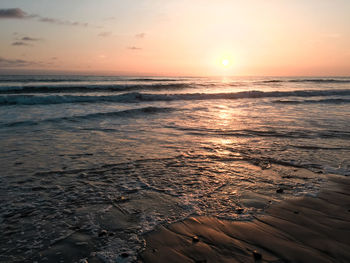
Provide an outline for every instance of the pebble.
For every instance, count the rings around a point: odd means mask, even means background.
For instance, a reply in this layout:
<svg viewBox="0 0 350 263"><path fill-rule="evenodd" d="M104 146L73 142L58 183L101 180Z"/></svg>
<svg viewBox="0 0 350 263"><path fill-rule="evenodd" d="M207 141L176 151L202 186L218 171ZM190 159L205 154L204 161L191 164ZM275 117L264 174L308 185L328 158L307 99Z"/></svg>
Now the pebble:
<svg viewBox="0 0 350 263"><path fill-rule="evenodd" d="M195 243L199 242L199 238L197 236L193 236L195 237L192 237L192 242Z"/></svg>
<svg viewBox="0 0 350 263"><path fill-rule="evenodd" d="M283 193L284 191L284 189L280 188L276 190L276 193Z"/></svg>
<svg viewBox="0 0 350 263"><path fill-rule="evenodd" d="M123 252L120 256L123 258L129 257L129 254L125 252Z"/></svg>
<svg viewBox="0 0 350 263"><path fill-rule="evenodd" d="M236 209L237 214L242 214L244 210L243 208L240 208Z"/></svg>
<svg viewBox="0 0 350 263"><path fill-rule="evenodd" d="M102 230L98 235L98 237L101 237L107 235L108 233L106 230Z"/></svg>
<svg viewBox="0 0 350 263"><path fill-rule="evenodd" d="M129 200L128 198L124 196L120 196L120 197L114 199L115 202L120 202L118 203L122 202L125 202Z"/></svg>
<svg viewBox="0 0 350 263"><path fill-rule="evenodd" d="M253 253L253 256L255 260L261 260L262 258L262 254L257 251L258 250L255 250L251 253Z"/></svg>

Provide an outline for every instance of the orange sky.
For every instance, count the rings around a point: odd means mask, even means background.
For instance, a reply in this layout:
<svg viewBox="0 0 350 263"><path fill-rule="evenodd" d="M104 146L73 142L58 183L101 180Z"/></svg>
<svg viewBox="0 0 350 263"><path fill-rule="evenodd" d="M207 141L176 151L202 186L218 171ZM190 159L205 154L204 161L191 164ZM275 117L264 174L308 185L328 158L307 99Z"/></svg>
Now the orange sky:
<svg viewBox="0 0 350 263"><path fill-rule="evenodd" d="M281 76L298 75L302 76L313 75L350 75L350 0L248 0L244 1L224 0L195 0L191 1L179 0L162 1L158 0L117 1L109 0L96 1L92 0L77 1L13 0L3 0L0 4L0 72L24 72L30 70L101 74L201 76L216 75L259 75ZM223 59L228 59L229 65L225 67L221 63Z"/></svg>

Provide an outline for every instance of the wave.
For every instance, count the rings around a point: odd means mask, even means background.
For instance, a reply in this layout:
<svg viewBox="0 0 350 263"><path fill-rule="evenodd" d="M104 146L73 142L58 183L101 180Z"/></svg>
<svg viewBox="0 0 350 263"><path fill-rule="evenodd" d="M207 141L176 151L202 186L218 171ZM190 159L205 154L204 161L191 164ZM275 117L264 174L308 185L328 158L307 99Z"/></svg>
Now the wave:
<svg viewBox="0 0 350 263"><path fill-rule="evenodd" d="M167 82L180 81L184 81L188 79L184 78L131 78L127 80L132 81L149 82Z"/></svg>
<svg viewBox="0 0 350 263"><path fill-rule="evenodd" d="M165 83L163 84L139 84L133 85L125 84L121 85L111 84L101 84L95 85L91 84L87 85L72 85L68 86L62 85L38 86L4 86L0 87L0 94L12 94L35 93L66 93L89 92L121 92L139 90L175 90L189 88L193 85L186 83Z"/></svg>
<svg viewBox="0 0 350 263"><path fill-rule="evenodd" d="M188 78L177 78L155 77L135 77L101 76L49 76L51 75L45 76L35 76L19 75L13 76L9 75L1 76L0 74L0 83L28 83L35 82L40 83L45 82L49 83L72 82L84 82L88 81L97 82L122 81L148 82L150 81L155 82L159 82L164 81L162 82L182 81L190 79Z"/></svg>
<svg viewBox="0 0 350 263"><path fill-rule="evenodd" d="M342 78L344 79L338 78L307 78L303 79L290 79L286 80L280 79L275 79L260 81L254 82L258 84L262 84L267 83L265 84L274 83L289 83L287 82L294 83L350 83L350 79L348 78Z"/></svg>
<svg viewBox="0 0 350 263"><path fill-rule="evenodd" d="M255 91L249 91L230 93L195 93L163 94L141 93L137 92L129 93L125 93L117 95L86 96L64 95L50 95L46 96L24 95L8 95L0 96L0 106L13 105L45 105L52 104L75 103L102 103L106 102L129 103L143 102L160 101L192 100L207 100L224 99L229 100L249 98L260 98L283 97L298 97L343 96L350 96L350 90L298 90L296 91L288 91L284 92L276 91L269 92Z"/></svg>
<svg viewBox="0 0 350 263"><path fill-rule="evenodd" d="M330 99L312 100L277 100L273 101L273 103L284 104L341 104L350 103L350 99L342 99L338 98L336 99Z"/></svg>
<svg viewBox="0 0 350 263"><path fill-rule="evenodd" d="M287 81L290 82L294 82L298 83L299 82L305 82L322 83L350 83L350 79L334 79L330 78L320 79L315 79L311 78L309 79L294 79Z"/></svg>
<svg viewBox="0 0 350 263"><path fill-rule="evenodd" d="M331 130L316 131L308 130L254 130L250 129L234 130L207 129L204 130L200 129L186 128L178 127L174 128L184 131L188 134L196 136L205 136L210 135L219 136L242 137L263 137L286 138L302 138L306 139L323 138L350 138L350 132L345 131Z"/></svg>
<svg viewBox="0 0 350 263"><path fill-rule="evenodd" d="M63 121L74 122L91 119L109 118L122 117L134 117L139 115L142 116L150 114L166 113L177 110L176 108L166 107L145 107L141 108L131 109L118 111L108 112L102 112L94 113L83 115L78 115L66 117L46 119L40 120L16 121L18 122L4 123L0 125L6 127L30 126L38 125L42 123L55 123Z"/></svg>
<svg viewBox="0 0 350 263"><path fill-rule="evenodd" d="M187 126L188 127L173 125L165 125L166 128L178 130L187 134L197 136L220 136L239 137L264 137L287 138L304 138L308 139L321 138L350 138L350 131L337 130L331 129L318 130L310 129L288 129L268 127L263 128L259 129L231 129L209 128L198 128ZM304 146L293 145L289 145L292 147L302 147ZM321 149L331 149L325 147ZM311 150L312 146L309 146ZM342 148L336 148L339 149L344 149Z"/></svg>
<svg viewBox="0 0 350 263"><path fill-rule="evenodd" d="M326 147L318 146L302 145L290 145L290 147L299 148L297 149L314 150L337 150L335 151L343 150L350 151L350 149L347 147Z"/></svg>

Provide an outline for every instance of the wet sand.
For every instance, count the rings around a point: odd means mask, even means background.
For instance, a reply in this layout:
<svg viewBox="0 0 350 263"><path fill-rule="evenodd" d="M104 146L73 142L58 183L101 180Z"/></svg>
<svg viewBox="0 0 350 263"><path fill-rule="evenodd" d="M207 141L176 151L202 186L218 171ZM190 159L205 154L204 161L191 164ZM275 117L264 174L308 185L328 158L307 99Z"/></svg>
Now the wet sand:
<svg viewBox="0 0 350 263"><path fill-rule="evenodd" d="M350 262L350 178L342 176L329 175L328 180L316 198L308 196L290 199L277 204L272 205L267 209L265 214L257 216L251 221L235 221L221 220L209 217L193 217L168 226L161 226L156 230L146 235L146 249L140 255L141 261L154 263L161 262L179 262L183 263L190 262L305 262Z"/></svg>

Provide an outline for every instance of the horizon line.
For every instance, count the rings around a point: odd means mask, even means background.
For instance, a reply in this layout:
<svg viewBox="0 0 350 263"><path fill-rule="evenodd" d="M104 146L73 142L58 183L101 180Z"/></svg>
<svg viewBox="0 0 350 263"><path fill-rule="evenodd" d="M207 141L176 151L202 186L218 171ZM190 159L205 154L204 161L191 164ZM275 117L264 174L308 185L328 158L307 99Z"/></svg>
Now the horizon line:
<svg viewBox="0 0 350 263"><path fill-rule="evenodd" d="M279 78L288 77L312 77L310 78L324 77L322 78L328 77L345 78L350 77L350 75L332 75L334 74L326 75L312 75L314 74L306 75L263 75L265 74L257 75L203 75L176 75L160 74L138 73L123 72L97 71L66 71L54 70L50 71L36 70L23 70L4 69L0 69L0 76L18 76L35 75L50 76L48 75L57 76L89 76L112 77L156 77L163 78L161 77L184 78L202 78L225 77L281 77Z"/></svg>

